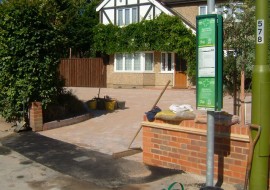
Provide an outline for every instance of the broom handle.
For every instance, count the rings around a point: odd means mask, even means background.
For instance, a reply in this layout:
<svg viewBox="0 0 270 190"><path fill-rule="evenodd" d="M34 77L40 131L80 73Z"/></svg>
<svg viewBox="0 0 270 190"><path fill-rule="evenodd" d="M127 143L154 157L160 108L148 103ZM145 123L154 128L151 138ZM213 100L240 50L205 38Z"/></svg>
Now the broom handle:
<svg viewBox="0 0 270 190"><path fill-rule="evenodd" d="M163 89L156 101L151 110L154 109L157 104L165 91L171 81L169 80L166 85ZM139 129L137 131L135 135L130 143L128 147L128 150L130 148L133 142L137 136L140 131L142 127L142 124Z"/></svg>
<svg viewBox="0 0 270 190"><path fill-rule="evenodd" d="M165 91L171 81L169 79L166 85L163 89L156 101L151 110L154 109L157 104Z"/></svg>

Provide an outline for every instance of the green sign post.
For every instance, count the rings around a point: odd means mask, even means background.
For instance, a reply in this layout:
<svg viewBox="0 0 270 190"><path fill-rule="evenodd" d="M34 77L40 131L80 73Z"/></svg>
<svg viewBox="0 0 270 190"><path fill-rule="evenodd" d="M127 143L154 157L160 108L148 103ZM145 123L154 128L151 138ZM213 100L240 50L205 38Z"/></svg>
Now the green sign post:
<svg viewBox="0 0 270 190"><path fill-rule="evenodd" d="M220 111L223 106L223 99L222 92L223 94L222 82L223 64L222 60L223 52L223 48L222 29L223 24L222 15L211 14L209 15L205 15L197 16L197 95L197 108L200 109L212 110L214 111L218 110Z"/></svg>
<svg viewBox="0 0 270 190"><path fill-rule="evenodd" d="M207 160L206 167L207 165L206 178L206 187L200 190L208 189L212 189L213 185L214 173L214 143L215 111L220 111L223 106L223 82L222 84L223 69L223 20L221 15L213 14L209 14L207 15L197 16L197 75L196 98L196 105L197 109L202 109L207 110Z"/></svg>

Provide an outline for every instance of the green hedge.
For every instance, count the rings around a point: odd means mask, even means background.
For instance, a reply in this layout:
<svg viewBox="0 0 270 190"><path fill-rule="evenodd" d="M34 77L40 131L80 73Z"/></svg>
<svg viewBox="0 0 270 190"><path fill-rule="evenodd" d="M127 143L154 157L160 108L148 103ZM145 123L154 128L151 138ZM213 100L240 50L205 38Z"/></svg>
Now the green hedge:
<svg viewBox="0 0 270 190"><path fill-rule="evenodd" d="M32 101L41 101L44 106L54 100L62 89L62 84L59 78L58 71L59 59L61 55L62 45L65 40L55 23L57 23L56 15L52 12L47 12L45 8L47 6L44 1L36 0L31 1L18 0L14 1L3 1L0 5L0 90L0 114L9 121L19 120L28 115L23 115L23 110L28 108L28 103Z"/></svg>

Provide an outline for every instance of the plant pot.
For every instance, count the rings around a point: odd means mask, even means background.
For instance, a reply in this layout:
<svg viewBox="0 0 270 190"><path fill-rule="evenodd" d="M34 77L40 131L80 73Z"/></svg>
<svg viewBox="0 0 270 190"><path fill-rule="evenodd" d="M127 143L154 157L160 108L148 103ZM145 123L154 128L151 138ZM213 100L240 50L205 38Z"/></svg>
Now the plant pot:
<svg viewBox="0 0 270 190"><path fill-rule="evenodd" d="M114 111L116 103L116 101L114 100L110 101L105 101L105 109L108 111Z"/></svg>
<svg viewBox="0 0 270 190"><path fill-rule="evenodd" d="M97 101L95 100L90 100L88 103L88 107L89 109L93 109L93 110L97 108Z"/></svg>
<svg viewBox="0 0 270 190"><path fill-rule="evenodd" d="M125 109L125 101L117 101L117 108L121 109Z"/></svg>

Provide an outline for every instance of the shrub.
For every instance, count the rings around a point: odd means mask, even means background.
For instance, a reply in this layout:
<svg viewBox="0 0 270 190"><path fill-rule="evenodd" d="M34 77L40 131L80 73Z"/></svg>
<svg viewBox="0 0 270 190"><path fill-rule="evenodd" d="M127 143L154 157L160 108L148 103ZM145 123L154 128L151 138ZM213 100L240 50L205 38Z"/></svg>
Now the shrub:
<svg viewBox="0 0 270 190"><path fill-rule="evenodd" d="M17 0L3 1L0 5L0 89L0 114L8 121L20 120L24 116L22 113L23 107L27 107L30 101L41 101L44 107L55 99L62 90L62 83L59 77L58 69L59 59L62 50L61 46L65 40L57 28L57 15L53 12L45 11L44 7L47 4L43 1L35 0L31 1Z"/></svg>
<svg viewBox="0 0 270 190"><path fill-rule="evenodd" d="M87 109L85 108L84 103L77 98L72 92L73 91L68 91L64 90L58 97L56 101L49 104L48 105L43 111L43 121L46 122L57 120L67 119L68 118L77 116L82 114L87 113Z"/></svg>

